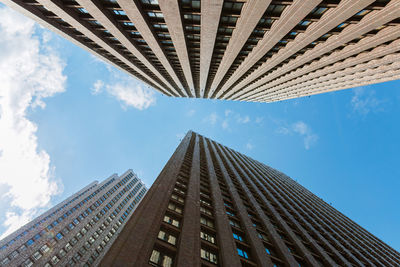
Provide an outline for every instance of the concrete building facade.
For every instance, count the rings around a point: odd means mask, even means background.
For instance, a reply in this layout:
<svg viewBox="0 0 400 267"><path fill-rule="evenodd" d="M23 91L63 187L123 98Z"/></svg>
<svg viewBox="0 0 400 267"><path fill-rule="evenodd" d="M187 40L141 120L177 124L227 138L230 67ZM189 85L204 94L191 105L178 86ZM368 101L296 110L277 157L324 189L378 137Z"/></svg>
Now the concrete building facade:
<svg viewBox="0 0 400 267"><path fill-rule="evenodd" d="M90 184L0 241L0 266L19 266L23 267L36 266L97 266L127 222L147 191L145 186L131 169L119 177L116 173L101 183L96 181Z"/></svg>
<svg viewBox="0 0 400 267"><path fill-rule="evenodd" d="M108 62L127 72L168 96L224 99L259 102L270 102L305 96L398 79L400 75L400 2L396 0L256 0L252 1L240 0L84 0L1 0Z"/></svg>
<svg viewBox="0 0 400 267"><path fill-rule="evenodd" d="M189 132L169 160L135 212L101 262L99 266L162 266L166 267L179 266L225 266L229 267L246 266L400 266L400 254L312 193L284 174L244 155L193 132Z"/></svg>

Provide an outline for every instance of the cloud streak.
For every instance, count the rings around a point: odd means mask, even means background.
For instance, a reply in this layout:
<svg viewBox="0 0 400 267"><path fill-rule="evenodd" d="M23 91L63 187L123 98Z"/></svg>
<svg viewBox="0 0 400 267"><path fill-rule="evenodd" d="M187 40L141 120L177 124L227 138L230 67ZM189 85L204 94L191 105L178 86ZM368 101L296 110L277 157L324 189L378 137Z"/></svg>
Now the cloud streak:
<svg viewBox="0 0 400 267"><path fill-rule="evenodd" d="M289 135L296 134L302 137L303 137L303 141L305 149L308 150L314 145L316 144L319 138L319 136L312 131L311 127L304 122L302 121L298 121L294 123L290 124L288 124L285 122L279 121L281 122L275 121L275 123L284 124L282 125L281 125L277 128L276 133L284 135Z"/></svg>
<svg viewBox="0 0 400 267"><path fill-rule="evenodd" d="M353 88L353 95L351 100L351 104L353 111L354 112L360 115L365 116L372 112L377 113L375 112L380 112L384 110L383 106L384 102L387 102L384 100L378 99L376 96L375 90L374 90L370 88L363 87Z"/></svg>
<svg viewBox="0 0 400 267"><path fill-rule="evenodd" d="M62 61L47 44L49 37L48 33L42 34L38 36L35 32L36 27L33 21L22 16L7 7L0 7L0 58L0 185L6 192L1 199L10 203L5 216L4 226L7 228L2 237L9 234L38 215L40 209L48 206L52 197L60 192L63 186L54 180L54 169L51 165L50 156L45 150L39 148L37 136L37 125L26 117L28 110L38 107L45 108L44 99L65 91L65 84L66 78L62 73L65 65Z"/></svg>

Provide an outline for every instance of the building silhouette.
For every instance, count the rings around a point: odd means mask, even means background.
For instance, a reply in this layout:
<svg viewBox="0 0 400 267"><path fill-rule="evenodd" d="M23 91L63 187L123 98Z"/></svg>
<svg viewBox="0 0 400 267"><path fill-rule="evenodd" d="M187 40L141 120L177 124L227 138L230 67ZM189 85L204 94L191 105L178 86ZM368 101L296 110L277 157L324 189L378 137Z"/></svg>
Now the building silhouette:
<svg viewBox="0 0 400 267"><path fill-rule="evenodd" d="M189 132L185 137L169 160L135 212L101 262L100 266L225 266L229 267L240 266L400 266L400 254L315 195L284 174L244 155L193 132Z"/></svg>
<svg viewBox="0 0 400 267"><path fill-rule="evenodd" d="M119 177L116 173L100 183L96 181L90 184L0 241L0 266L20 266L24 267L33 266L96 266L100 261L123 228L142 199L147 190L144 185L131 169Z"/></svg>
<svg viewBox="0 0 400 267"><path fill-rule="evenodd" d="M400 2L396 0L365 0L361 1L347 0L256 0L252 1L238 0L206 0L202 1L138 0L2 0L7 4L27 15L106 61L129 73L167 96L184 97L212 98L260 102L272 102L398 79L400 75L399 55L400 45Z"/></svg>

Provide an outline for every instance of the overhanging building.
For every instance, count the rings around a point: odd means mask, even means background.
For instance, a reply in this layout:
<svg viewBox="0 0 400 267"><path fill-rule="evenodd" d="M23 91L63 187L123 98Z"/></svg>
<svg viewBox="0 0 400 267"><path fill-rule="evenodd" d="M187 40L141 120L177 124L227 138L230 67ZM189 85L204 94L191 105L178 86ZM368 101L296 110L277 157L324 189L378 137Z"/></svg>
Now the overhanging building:
<svg viewBox="0 0 400 267"><path fill-rule="evenodd" d="M96 55L127 72L168 96L184 97L212 98L259 102L270 102L316 94L397 79L400 77L400 2L396 0L253 0L205 0L201 1L179 0L1 0Z"/></svg>
<svg viewBox="0 0 400 267"><path fill-rule="evenodd" d="M37 266L97 266L100 261L123 228L126 223L147 191L144 185L131 169L120 176L115 174L100 183L96 181L90 184L13 233L0 241L0 266L18 266L22 267Z"/></svg>
<svg viewBox="0 0 400 267"><path fill-rule="evenodd" d="M179 266L225 266L229 267L246 266L400 266L400 254L312 193L284 174L244 155L193 132L189 132L169 160L135 212L101 262L100 266L162 266L166 267Z"/></svg>

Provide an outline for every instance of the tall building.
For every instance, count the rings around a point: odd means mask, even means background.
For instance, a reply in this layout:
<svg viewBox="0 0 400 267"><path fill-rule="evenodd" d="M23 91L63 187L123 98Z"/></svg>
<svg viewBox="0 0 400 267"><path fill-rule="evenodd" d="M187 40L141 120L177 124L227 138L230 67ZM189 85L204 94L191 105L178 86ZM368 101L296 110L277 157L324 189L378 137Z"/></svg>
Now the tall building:
<svg viewBox="0 0 400 267"><path fill-rule="evenodd" d="M167 96L227 99L260 102L270 102L316 94L397 79L400 77L400 2L396 0L306 0L178 0L1 0L96 55L136 77Z"/></svg>
<svg viewBox="0 0 400 267"><path fill-rule="evenodd" d="M101 262L100 266L194 266L225 266L230 267L247 266L400 266L400 254L364 229L287 176L280 172L244 155L193 132L189 132L169 160L135 212Z"/></svg>
<svg viewBox="0 0 400 267"><path fill-rule="evenodd" d="M101 183L93 182L43 214L0 241L0 266L19 266L23 267L36 266L96 266L115 240L147 191L144 185L132 171L129 170L119 177L116 173Z"/></svg>

